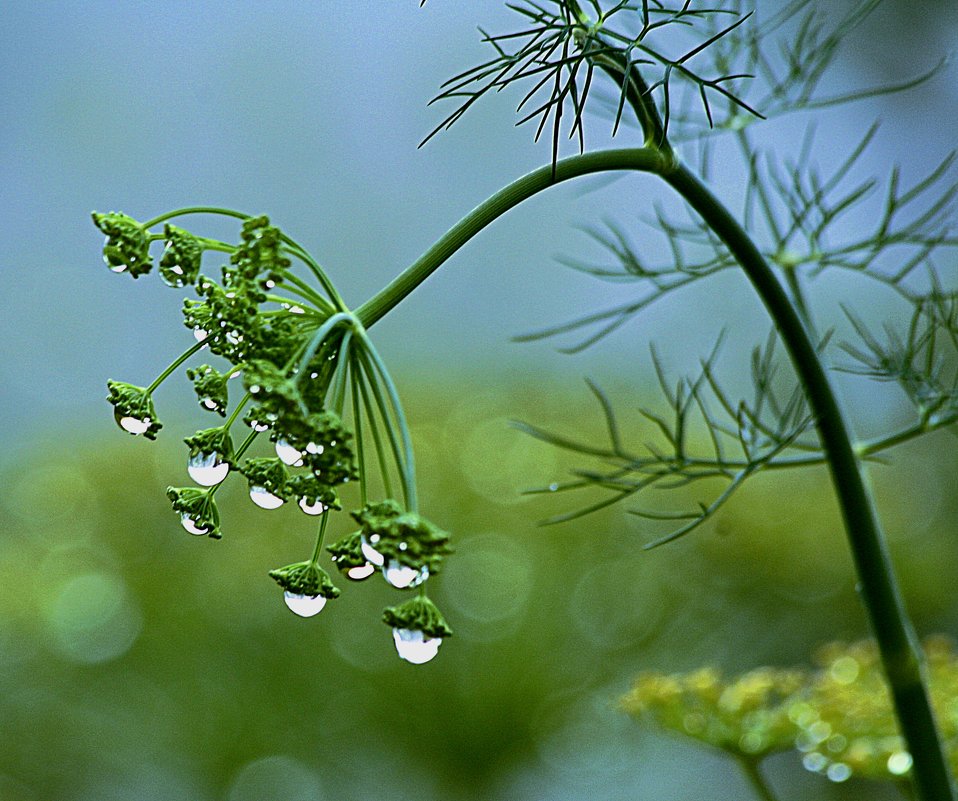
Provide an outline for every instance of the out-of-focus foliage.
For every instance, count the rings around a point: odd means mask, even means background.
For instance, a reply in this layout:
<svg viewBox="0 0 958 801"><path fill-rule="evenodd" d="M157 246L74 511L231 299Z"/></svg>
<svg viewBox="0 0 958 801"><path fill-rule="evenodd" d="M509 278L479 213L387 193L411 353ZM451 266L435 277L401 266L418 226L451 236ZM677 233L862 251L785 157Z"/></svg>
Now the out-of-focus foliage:
<svg viewBox="0 0 958 801"><path fill-rule="evenodd" d="M622 708L633 716L653 721L664 729L704 742L742 760L759 760L777 751L796 750L805 768L839 782L855 777L886 781L902 779L913 763L898 732L887 686L873 641L865 640L850 644L834 642L822 648L817 655L818 670L761 668L726 679L711 667L680 674L646 673L639 676L630 692L621 698ZM928 638L923 646L929 662L929 684L940 730L953 767L958 766L958 657L952 640L940 636Z"/></svg>

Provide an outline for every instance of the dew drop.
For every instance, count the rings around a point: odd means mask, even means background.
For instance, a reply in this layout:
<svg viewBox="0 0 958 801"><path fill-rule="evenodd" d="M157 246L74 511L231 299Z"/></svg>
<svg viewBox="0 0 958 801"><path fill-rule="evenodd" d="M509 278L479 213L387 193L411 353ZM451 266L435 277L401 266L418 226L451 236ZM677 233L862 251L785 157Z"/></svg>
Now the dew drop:
<svg viewBox="0 0 958 801"><path fill-rule="evenodd" d="M383 571L385 579L390 585L398 589L403 589L417 586L426 580L429 575L428 568L424 566L420 569L408 566L401 563L396 560L390 560L388 564Z"/></svg>
<svg viewBox="0 0 958 801"><path fill-rule="evenodd" d="M194 337L198 342L202 342L208 338L209 334L206 330L198 326L193 328L193 333Z"/></svg>
<svg viewBox="0 0 958 801"><path fill-rule="evenodd" d="M311 442L307 444L306 449L305 449L307 453L317 455L324 453L324 446L322 445Z"/></svg>
<svg viewBox="0 0 958 801"><path fill-rule="evenodd" d="M211 398L207 397L201 400L200 402L203 407L211 411L215 411L219 408L219 404Z"/></svg>
<svg viewBox="0 0 958 801"><path fill-rule="evenodd" d="M368 562L366 564L349 568L346 572L348 578L356 581L360 581L365 579L372 575L376 571L376 567Z"/></svg>
<svg viewBox="0 0 958 801"><path fill-rule="evenodd" d="M548 488L550 492L554 492L558 491L559 487L559 483L551 483Z"/></svg>
<svg viewBox="0 0 958 801"><path fill-rule="evenodd" d="M228 462L223 461L218 453L213 452L209 454L199 454L189 459L188 466L188 472L193 481L202 486L213 486L222 482L226 477L230 468Z"/></svg>
<svg viewBox="0 0 958 801"><path fill-rule="evenodd" d="M385 564L385 559L383 555L373 547L373 544L362 534L360 541L361 545L361 550L367 561L376 567L381 567ZM379 536L374 534L371 538L378 542Z"/></svg>
<svg viewBox="0 0 958 801"><path fill-rule="evenodd" d="M261 486L252 486L249 492L251 500L258 506L264 509L270 510L278 508L284 503L283 499L271 493L265 488Z"/></svg>
<svg viewBox="0 0 958 801"><path fill-rule="evenodd" d="M442 642L442 638L426 638L423 632L419 630L393 628L394 641L398 653L401 658L413 664L422 664L428 662L436 656Z"/></svg>
<svg viewBox="0 0 958 801"><path fill-rule="evenodd" d="M852 770L849 765L841 762L835 762L828 766L826 773L827 778L832 781L838 783L848 780L852 774Z"/></svg>
<svg viewBox="0 0 958 801"><path fill-rule="evenodd" d="M296 314L304 314L305 310L301 307L297 305L289 307L289 312Z"/></svg>
<svg viewBox="0 0 958 801"><path fill-rule="evenodd" d="M256 432L263 432L269 429L269 425L266 423L260 423L253 421L251 425L252 430Z"/></svg>
<svg viewBox="0 0 958 801"><path fill-rule="evenodd" d="M324 513L328 507L318 500L314 504L309 504L306 497L304 497L299 499L298 504L302 511L308 515L312 515L316 516Z"/></svg>
<svg viewBox="0 0 958 801"><path fill-rule="evenodd" d="M122 428L133 435L137 435L144 434L149 428L152 420L148 417L140 419L129 416L124 416L119 419L119 423Z"/></svg>
<svg viewBox="0 0 958 801"><path fill-rule="evenodd" d="M271 280L266 280L265 285L267 289L271 289L275 287L275 281Z"/></svg>
<svg viewBox="0 0 958 801"><path fill-rule="evenodd" d="M209 529L198 525L196 521L186 513L182 513L181 516L181 524L186 531L191 534L197 536L202 536L209 533Z"/></svg>
<svg viewBox="0 0 958 801"><path fill-rule="evenodd" d="M899 751L890 755L887 761L887 768L890 773L896 776L900 776L905 774L911 769L913 760L910 754L905 751Z"/></svg>
<svg viewBox="0 0 958 801"><path fill-rule="evenodd" d="M315 615L322 611L327 602L327 598L321 595L309 596L286 591L284 594L284 599L287 606L291 611L300 616L305 617L310 617Z"/></svg>
<svg viewBox="0 0 958 801"><path fill-rule="evenodd" d="M291 445L284 439L278 439L275 444L275 451L279 459L286 465L298 467L303 465L303 460L302 453Z"/></svg>

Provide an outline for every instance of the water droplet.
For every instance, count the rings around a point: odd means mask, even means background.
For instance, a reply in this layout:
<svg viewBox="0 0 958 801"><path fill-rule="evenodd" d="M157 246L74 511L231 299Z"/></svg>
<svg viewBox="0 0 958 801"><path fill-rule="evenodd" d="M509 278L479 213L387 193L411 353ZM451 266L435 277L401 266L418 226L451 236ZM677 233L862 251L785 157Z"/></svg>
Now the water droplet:
<svg viewBox="0 0 958 801"><path fill-rule="evenodd" d="M828 764L828 759L823 755L816 752L805 754L802 760L803 765L805 769L811 772L821 773Z"/></svg>
<svg viewBox="0 0 958 801"><path fill-rule="evenodd" d="M296 314L304 314L305 310L301 307L297 305L289 307L289 312Z"/></svg>
<svg viewBox="0 0 958 801"><path fill-rule="evenodd" d="M307 444L306 449L305 449L307 453L317 455L324 453L324 446L322 445L311 442Z"/></svg>
<svg viewBox="0 0 958 801"><path fill-rule="evenodd" d="M910 770L913 761L911 755L907 752L901 750L890 755L887 761L887 768L890 773L896 776L902 776Z"/></svg>
<svg viewBox="0 0 958 801"><path fill-rule="evenodd" d="M226 477L230 468L228 462L223 461L217 452L207 454L199 454L189 459L188 470L191 479L202 486L213 486L222 482Z"/></svg>
<svg viewBox="0 0 958 801"><path fill-rule="evenodd" d="M423 631L406 629L394 628L393 633L395 645L398 653L401 658L413 664L422 664L428 662L436 656L442 642L442 638L425 638Z"/></svg>
<svg viewBox="0 0 958 801"><path fill-rule="evenodd" d="M346 572L347 578L357 581L363 580L369 577L376 571L376 567L368 562L365 565L349 568Z"/></svg>
<svg viewBox="0 0 958 801"><path fill-rule="evenodd" d="M846 781L851 777L852 771L849 765L841 762L836 762L828 766L826 773L827 778L832 781L837 783Z"/></svg>
<svg viewBox="0 0 958 801"><path fill-rule="evenodd" d="M181 516L181 524L186 531L191 534L197 536L202 536L209 533L209 529L198 525L197 522L186 513L182 513Z"/></svg>
<svg viewBox="0 0 958 801"><path fill-rule="evenodd" d="M297 449L292 446L284 439L278 439L275 444L275 451L278 457L284 464L297 467L303 465L302 453Z"/></svg>
<svg viewBox="0 0 958 801"><path fill-rule="evenodd" d="M551 492L556 492L559 488L559 484L557 483L551 483L548 488Z"/></svg>
<svg viewBox="0 0 958 801"><path fill-rule="evenodd" d="M257 394L261 391L261 387L255 384L250 386L249 390L251 394Z"/></svg>
<svg viewBox="0 0 958 801"><path fill-rule="evenodd" d="M172 272L177 275L183 276L184 272L181 266L177 264L172 265L168 268Z"/></svg>
<svg viewBox="0 0 958 801"><path fill-rule="evenodd" d="M201 400L200 402L203 407L211 411L215 411L219 408L219 404L211 398L207 397Z"/></svg>
<svg viewBox="0 0 958 801"><path fill-rule="evenodd" d="M374 548L370 541L372 539L378 542L379 536L374 534L369 540L365 535L361 535L361 550L367 561L376 567L382 567L385 562L384 556Z"/></svg>
<svg viewBox="0 0 958 801"><path fill-rule="evenodd" d="M325 512L328 507L324 505L320 500L312 504L308 503L307 498L304 497L299 499L298 505L305 514L312 515L319 515Z"/></svg>
<svg viewBox="0 0 958 801"><path fill-rule="evenodd" d="M275 281L271 280L266 280L265 285L267 289L271 289L275 287Z"/></svg>
<svg viewBox="0 0 958 801"><path fill-rule="evenodd" d="M129 416L120 417L119 423L122 428L133 435L139 435L145 433L149 428L152 420L148 417L140 419Z"/></svg>
<svg viewBox="0 0 958 801"><path fill-rule="evenodd" d="M400 542L397 548L401 551L406 551L408 548L408 543L404 542Z"/></svg>
<svg viewBox="0 0 958 801"><path fill-rule="evenodd" d="M401 563L396 560L390 560L383 572L387 583L398 589L403 589L417 586L423 582L428 578L429 574L428 568L424 566L420 569L408 566Z"/></svg>
<svg viewBox="0 0 958 801"><path fill-rule="evenodd" d="M319 613L325 606L327 602L327 598L320 595L311 596L293 593L287 590L284 594L284 600L289 609L299 616L306 617L310 617Z"/></svg>
<svg viewBox="0 0 958 801"><path fill-rule="evenodd" d="M237 345L243 342L243 338L242 334L238 331L234 329L226 333L225 338L228 343L233 345Z"/></svg>
<svg viewBox="0 0 958 801"><path fill-rule="evenodd" d="M199 342L201 342L208 338L209 334L206 330L198 326L193 328L193 334L195 339Z"/></svg>
<svg viewBox="0 0 958 801"><path fill-rule="evenodd" d="M252 430L260 433L268 430L269 426L267 423L252 422L251 426Z"/></svg>
<svg viewBox="0 0 958 801"><path fill-rule="evenodd" d="M249 492L251 500L258 506L264 509L270 510L278 508L284 503L283 499L271 493L265 488L261 486L252 486Z"/></svg>

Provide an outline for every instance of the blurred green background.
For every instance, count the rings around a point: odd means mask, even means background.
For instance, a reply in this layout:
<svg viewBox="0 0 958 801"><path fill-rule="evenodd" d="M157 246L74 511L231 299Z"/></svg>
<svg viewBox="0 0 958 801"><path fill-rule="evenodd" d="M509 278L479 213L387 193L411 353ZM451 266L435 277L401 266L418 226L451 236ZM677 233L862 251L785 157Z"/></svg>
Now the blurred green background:
<svg viewBox="0 0 958 801"><path fill-rule="evenodd" d="M263 513L230 487L222 493L226 537L218 542L184 536L162 492L187 478L179 437L205 425L181 380L156 398L166 426L158 444L130 439L117 430L103 399L107 377L145 384L191 341L179 318L180 296L151 279L134 283L103 268L89 211L119 209L142 218L179 206L210 202L265 214L310 248L354 305L373 293L481 199L549 157L525 129L512 129L514 97L487 103L421 151L414 148L441 114L424 106L440 81L484 57L474 25L502 31L514 23L499 3L380 2L326 6L306 3L3 3L0 32L0 203L8 228L0 263L8 288L0 303L0 428L0 735L0 797L3 801L151 799L587 799L749 797L733 767L691 745L644 730L614 708L638 670L683 670L710 663L729 671L800 662L821 642L866 634L827 478L815 471L758 479L712 525L665 549L642 552L651 531L619 508L562 526L539 529L535 521L568 508L567 499L523 496L519 490L561 479L576 462L508 426L516 418L587 439L603 436L597 407L579 376L589 374L609 390L637 442L649 436L635 409L655 402L645 344L655 338L669 366L680 371L708 350L720 325L734 321L724 365L734 383L748 347L765 335L760 309L739 280L726 280L662 304L598 348L574 357L556 353L556 342L508 346L508 336L613 303L628 287L600 285L554 265L551 256L589 251L577 227L651 202L648 181L555 189L485 231L373 332L405 398L415 435L424 512L454 535L456 551L432 593L457 632L433 663L417 668L398 661L379 611L397 598L381 581L345 586L343 596L312 621L291 616L266 570L308 556L313 528L296 510ZM954 593L956 481L954 438L945 433L901 449L870 473L918 631L958 634ZM953 65L918 91L818 117L821 161L835 164L877 115L885 121L864 171L884 176L899 161L907 179L927 173L957 140ZM957 15L943 4L887 2L856 35L833 77L836 90L917 74L951 48ZM843 378L840 387L864 437L907 418L899 395ZM829 787L782 755L770 767L786 798L881 798L872 785ZM788 119L765 126L769 143L794 150L802 127ZM850 285L833 281L813 292L826 320ZM867 304L885 317L901 311L880 295ZM736 197L735 171L718 191ZM606 129L599 121L589 139L601 145Z"/></svg>

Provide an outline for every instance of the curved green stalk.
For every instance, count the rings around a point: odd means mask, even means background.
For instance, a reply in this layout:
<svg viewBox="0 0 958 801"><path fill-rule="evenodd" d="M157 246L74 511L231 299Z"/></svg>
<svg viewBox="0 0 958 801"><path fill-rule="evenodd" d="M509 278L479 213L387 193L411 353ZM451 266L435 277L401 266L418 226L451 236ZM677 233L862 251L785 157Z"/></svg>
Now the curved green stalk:
<svg viewBox="0 0 958 801"><path fill-rule="evenodd" d="M544 166L524 176L495 194L468 214L442 237L414 263L379 292L356 309L353 313L367 329L394 307L471 238L500 216L523 201L558 183L587 174L617 170L629 170L647 172L663 172L671 162L670 158L651 148L607 150L570 157L556 162L554 172L551 165Z"/></svg>
<svg viewBox="0 0 958 801"><path fill-rule="evenodd" d="M955 798L950 776L937 732L924 674L921 651L898 588L884 538L838 403L811 338L786 292L754 243L712 193L683 165L661 175L694 208L736 258L766 306L786 346L813 413L839 501L860 584L861 594L883 662L902 734L914 761L913 774L919 797L925 801L951 801Z"/></svg>
<svg viewBox="0 0 958 801"><path fill-rule="evenodd" d="M676 164L673 158L652 148L604 151L567 158L518 179L472 211L393 281L354 312L364 327L370 326L398 304L467 241L503 213L550 186L581 175L612 170L628 170L658 173L695 209L735 256L764 302L785 343L814 414L842 512L861 587L862 597L876 638L904 739L914 760L913 777L922 801L954 801L953 790L927 693L921 651L904 606L883 537L842 414L810 336L784 289L756 246L731 215L686 167Z"/></svg>
<svg viewBox="0 0 958 801"><path fill-rule="evenodd" d="M374 417L374 410L367 391L366 385L360 374L357 378L357 383L361 395L362 405L369 422L381 476L386 497L394 497L381 436ZM362 490L365 494L365 485ZM357 359L357 365L361 360Z"/></svg>
<svg viewBox="0 0 958 801"><path fill-rule="evenodd" d="M145 390L148 394L153 392L173 371L205 346L205 343L201 341L196 343L175 359Z"/></svg>
<svg viewBox="0 0 958 801"><path fill-rule="evenodd" d="M329 518L329 513L323 513L319 524L319 528L313 551L310 560L311 564L315 565L318 564Z"/></svg>

